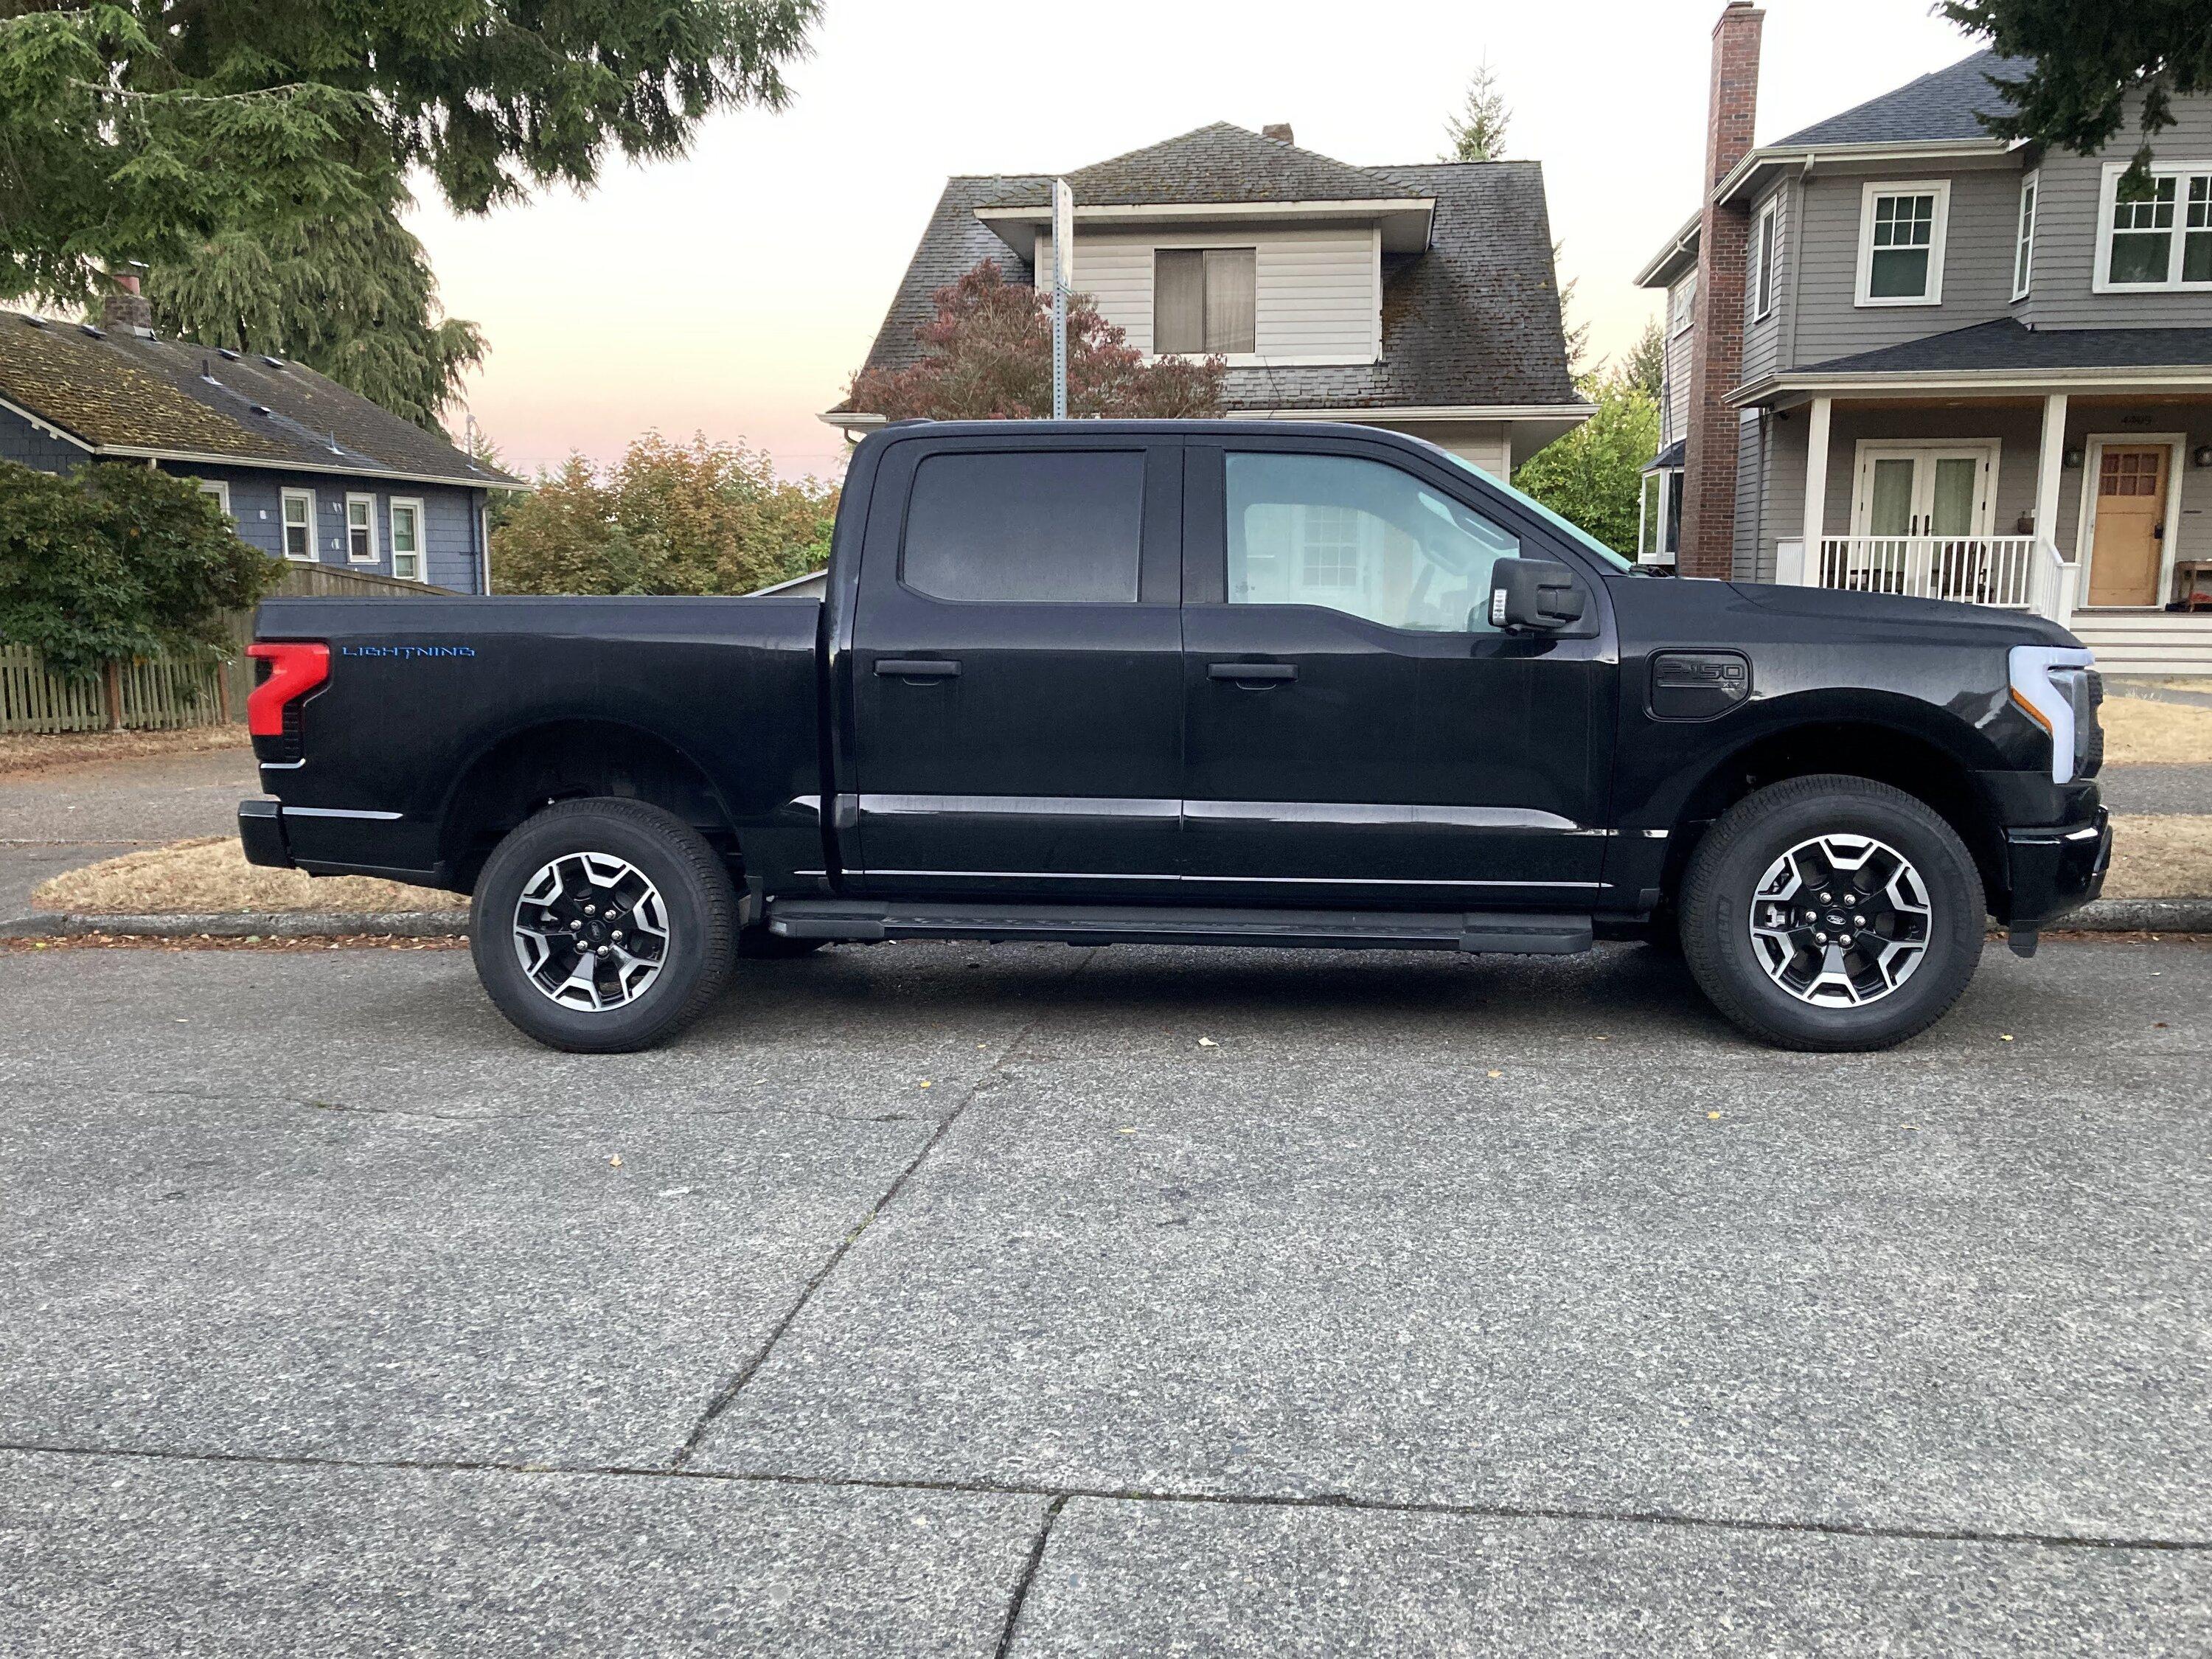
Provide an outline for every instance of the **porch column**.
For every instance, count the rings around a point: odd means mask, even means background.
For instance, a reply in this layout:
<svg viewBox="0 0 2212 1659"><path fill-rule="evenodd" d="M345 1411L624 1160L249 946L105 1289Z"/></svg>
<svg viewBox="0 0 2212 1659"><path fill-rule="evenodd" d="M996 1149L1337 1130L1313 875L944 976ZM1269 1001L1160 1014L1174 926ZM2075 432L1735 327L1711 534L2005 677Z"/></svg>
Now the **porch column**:
<svg viewBox="0 0 2212 1659"><path fill-rule="evenodd" d="M2048 394L2044 400L2034 520L2036 534L2057 549L2058 540L2057 522L2068 399L2067 393Z"/></svg>
<svg viewBox="0 0 2212 1659"><path fill-rule="evenodd" d="M1825 395L1812 398L1809 411L1802 523L1804 574L1808 585L1821 585L1824 562L1821 539L1824 527L1831 427L1832 399Z"/></svg>

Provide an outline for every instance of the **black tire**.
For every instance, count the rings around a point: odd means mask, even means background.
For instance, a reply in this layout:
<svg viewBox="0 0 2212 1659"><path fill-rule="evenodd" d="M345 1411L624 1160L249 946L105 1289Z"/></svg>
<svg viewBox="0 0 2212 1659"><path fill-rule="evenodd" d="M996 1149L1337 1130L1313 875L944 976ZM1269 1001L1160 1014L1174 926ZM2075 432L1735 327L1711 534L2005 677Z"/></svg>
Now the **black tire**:
<svg viewBox="0 0 2212 1659"><path fill-rule="evenodd" d="M1778 1048L1846 1053L1887 1048L1928 1030L1954 1005L1978 967L1986 925L1984 892L1973 860L1950 825L1924 803L1894 787L1853 775L1817 775L1790 780L1759 790L1732 806L1704 837L1690 862L1680 896L1680 938L1691 975L1719 1011L1743 1030ZM1875 991L1856 1006L1807 1001L1770 971L1752 934L1753 905L1763 879L1779 860L1809 842L1829 836L1873 839L1910 862L1925 896L1924 949L1914 966L1888 989L1860 940L1857 978ZM1877 923L1912 932L1916 924ZM1839 907L1849 927L1852 904Z"/></svg>
<svg viewBox="0 0 2212 1659"><path fill-rule="evenodd" d="M820 950L828 941L817 939L795 939L772 933L764 925L745 928L738 934L736 954L740 960L784 960L811 955Z"/></svg>
<svg viewBox="0 0 2212 1659"><path fill-rule="evenodd" d="M500 842L482 870L471 905L471 946L480 980L494 1005L517 1028L546 1046L573 1052L620 1053L642 1049L669 1037L699 1016L724 988L734 958L738 907L728 872L720 858L692 826L660 808L626 799L595 798L557 803L526 821ZM658 890L667 936L650 978L618 1006L595 1008L558 1002L526 970L516 943L517 911L532 879L556 860L581 854L605 854L624 862Z"/></svg>

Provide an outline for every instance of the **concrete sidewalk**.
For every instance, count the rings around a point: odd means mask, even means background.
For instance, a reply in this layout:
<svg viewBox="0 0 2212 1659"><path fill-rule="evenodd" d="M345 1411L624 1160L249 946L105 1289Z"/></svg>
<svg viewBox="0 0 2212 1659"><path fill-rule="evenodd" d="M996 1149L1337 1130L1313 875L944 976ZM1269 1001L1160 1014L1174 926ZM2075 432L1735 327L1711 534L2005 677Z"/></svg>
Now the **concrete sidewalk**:
<svg viewBox="0 0 2212 1659"><path fill-rule="evenodd" d="M2203 1087L2212 1042L2212 952L2197 945L2055 944L2027 963L1996 950L1949 1021L1890 1055L1787 1055L1751 1046L1699 1005L1674 963L1640 948L1557 961L904 945L744 966L726 1002L680 1047L634 1057L564 1056L528 1046L484 1006L463 952L0 950L0 1651L30 1654L222 1652L1593 1653L1841 1650L1908 1654L2197 1654L2212 1645L2212 1186Z"/></svg>

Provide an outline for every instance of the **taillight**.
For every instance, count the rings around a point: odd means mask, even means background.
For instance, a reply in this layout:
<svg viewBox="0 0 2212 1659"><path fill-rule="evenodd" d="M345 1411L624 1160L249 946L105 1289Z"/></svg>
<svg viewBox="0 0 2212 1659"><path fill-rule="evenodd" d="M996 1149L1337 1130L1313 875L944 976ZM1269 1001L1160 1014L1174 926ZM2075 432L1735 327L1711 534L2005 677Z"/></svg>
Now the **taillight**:
<svg viewBox="0 0 2212 1659"><path fill-rule="evenodd" d="M248 696L248 732L254 736L278 737L283 734L285 709L326 681L329 672L329 649L323 642L258 641L247 646L247 656L270 664L268 672Z"/></svg>

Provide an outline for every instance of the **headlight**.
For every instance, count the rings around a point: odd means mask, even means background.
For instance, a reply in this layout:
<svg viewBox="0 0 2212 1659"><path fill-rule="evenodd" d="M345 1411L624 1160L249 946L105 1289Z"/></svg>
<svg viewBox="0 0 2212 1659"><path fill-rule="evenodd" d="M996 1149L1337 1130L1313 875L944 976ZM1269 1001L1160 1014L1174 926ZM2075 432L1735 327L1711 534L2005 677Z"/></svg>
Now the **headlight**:
<svg viewBox="0 0 2212 1659"><path fill-rule="evenodd" d="M2051 779L2059 785L2071 781L2080 771L2094 729L2094 694L2090 672L2095 658L2087 648L2017 646L2009 653L2010 699L2051 737Z"/></svg>

